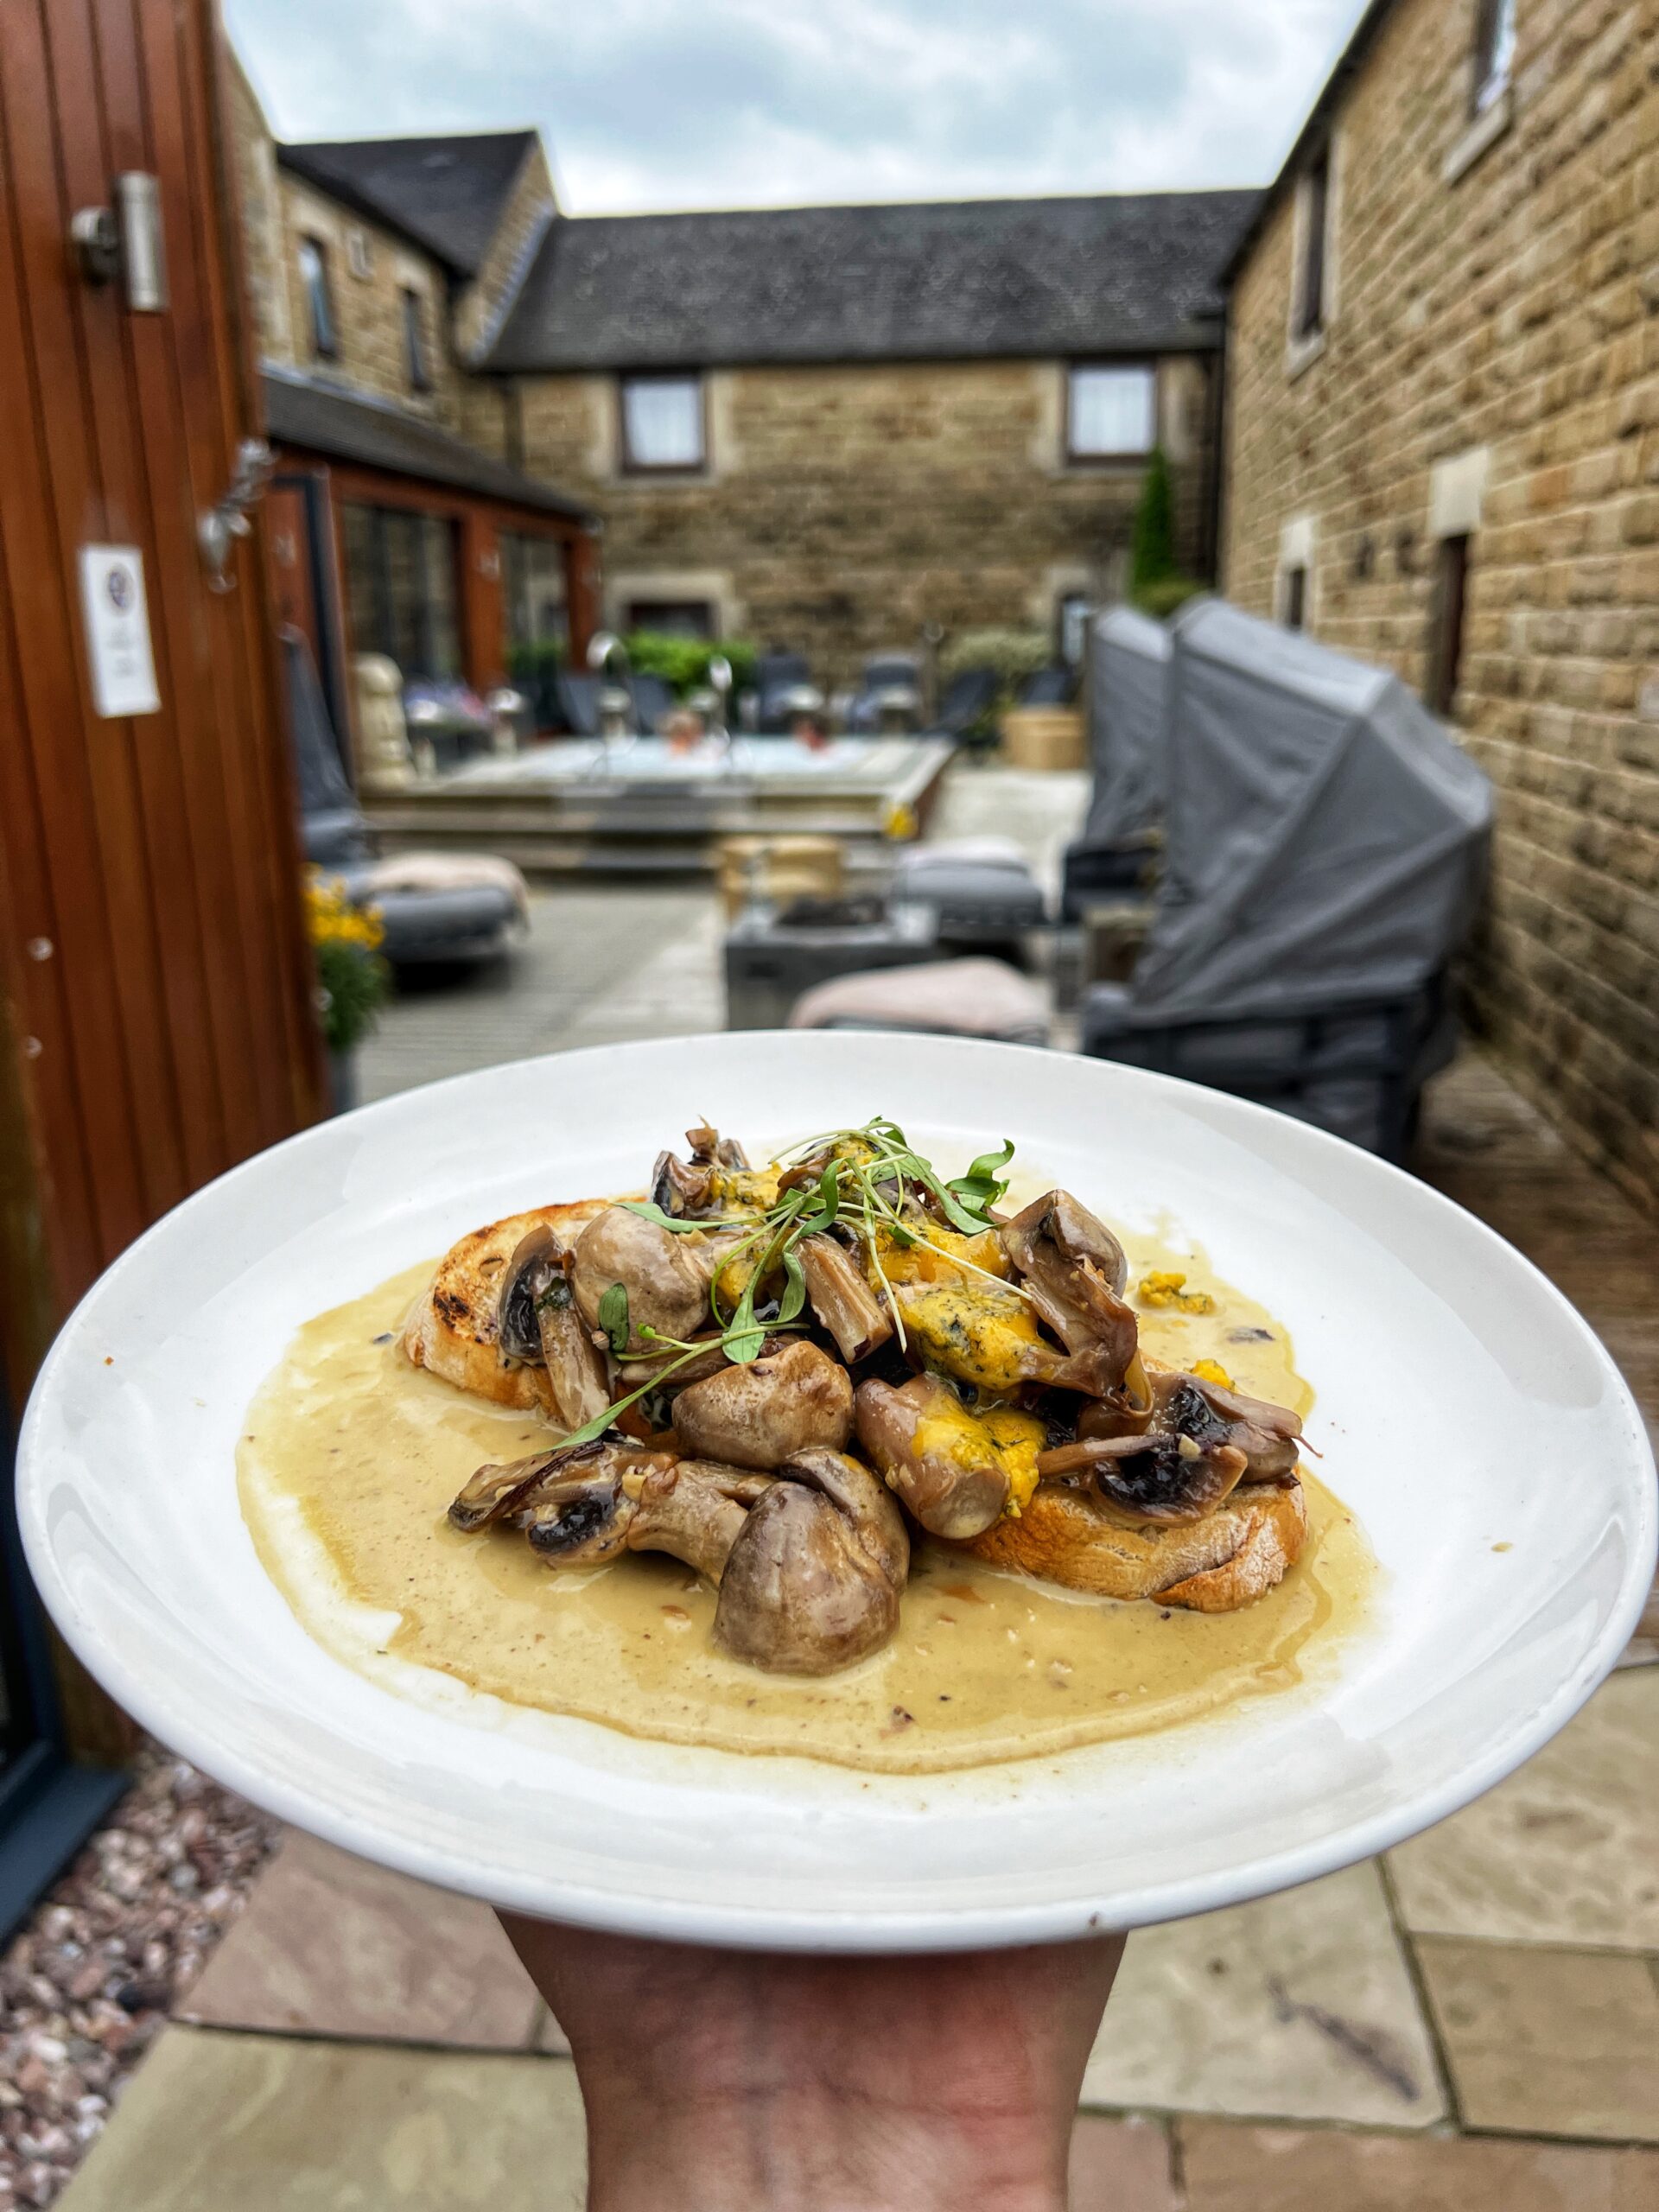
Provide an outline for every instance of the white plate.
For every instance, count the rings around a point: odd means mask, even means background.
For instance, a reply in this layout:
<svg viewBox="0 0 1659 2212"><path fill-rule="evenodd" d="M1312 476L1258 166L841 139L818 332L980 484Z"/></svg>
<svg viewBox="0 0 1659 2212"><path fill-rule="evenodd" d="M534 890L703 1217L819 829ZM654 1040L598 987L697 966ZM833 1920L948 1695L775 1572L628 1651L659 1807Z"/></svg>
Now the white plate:
<svg viewBox="0 0 1659 2212"><path fill-rule="evenodd" d="M1655 1560L1653 1461L1631 1397L1591 1331L1542 1276L1478 1222L1405 1175L1294 1122L1190 1086L1081 1058L944 1039L844 1033L743 1033L590 1051L504 1066L397 1097L315 1129L242 1166L152 1228L87 1294L46 1363L22 1435L18 1497L31 1567L67 1639L114 1696L164 1741L266 1808L356 1853L499 1904L622 1930L770 1947L903 1950L1031 1942L1193 1914L1303 1881L1399 1841L1497 1783L1565 1723L1611 1667L1637 1620ZM1268 1698L1217 1720L1039 1762L911 1779L652 1745L575 1720L519 1728L507 1707L416 1706L334 1662L306 1636L260 1567L238 1511L232 1452L246 1404L301 1323L518 1207L624 1187L696 1116L757 1141L858 1122L881 1111L921 1143L973 1151L1012 1135L1027 1160L1109 1218L1149 1224L1166 1210L1206 1247L1215 1267L1287 1322L1319 1400L1310 1430L1329 1483L1357 1511L1387 1574L1377 1625L1318 1694Z"/></svg>

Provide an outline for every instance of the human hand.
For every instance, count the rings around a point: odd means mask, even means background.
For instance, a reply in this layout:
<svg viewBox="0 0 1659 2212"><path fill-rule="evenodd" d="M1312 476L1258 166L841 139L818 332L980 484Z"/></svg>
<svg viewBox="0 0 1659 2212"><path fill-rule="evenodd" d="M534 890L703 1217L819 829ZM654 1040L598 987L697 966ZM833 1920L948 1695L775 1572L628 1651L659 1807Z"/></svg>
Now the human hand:
<svg viewBox="0 0 1659 2212"><path fill-rule="evenodd" d="M1122 1938L979 1954L864 1958L728 1952L626 1938L503 1916L510 1938L570 2040L588 2116L589 2212L1063 2212L1069 2142L1082 2075L1122 1953Z"/></svg>

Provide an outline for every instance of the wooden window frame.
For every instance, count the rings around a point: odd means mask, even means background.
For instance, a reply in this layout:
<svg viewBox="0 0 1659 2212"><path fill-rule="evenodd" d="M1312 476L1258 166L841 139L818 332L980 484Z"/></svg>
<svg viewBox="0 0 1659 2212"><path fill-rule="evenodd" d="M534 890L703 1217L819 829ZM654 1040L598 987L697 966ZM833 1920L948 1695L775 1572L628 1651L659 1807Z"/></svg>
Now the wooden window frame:
<svg viewBox="0 0 1659 2212"><path fill-rule="evenodd" d="M1333 205L1333 151L1332 140L1325 138L1304 168L1298 186L1301 222L1297 259L1295 308L1293 322L1293 340L1303 346L1325 334L1329 321L1332 212Z"/></svg>
<svg viewBox="0 0 1659 2212"><path fill-rule="evenodd" d="M329 251L327 242L310 232L301 234L297 249L310 326L311 354L316 359L338 360L340 351L340 321L331 271ZM317 280L315 287L305 269L303 253L308 247L316 257ZM317 308L321 298L327 334L320 327Z"/></svg>
<svg viewBox="0 0 1659 2212"><path fill-rule="evenodd" d="M700 368L619 372L616 382L619 468L623 475L650 480L697 479L706 476L709 467L709 428L707 378ZM697 396L699 456L694 462L665 464L641 461L633 456L629 443L626 397L628 388L637 384L695 384Z"/></svg>
<svg viewBox="0 0 1659 2212"><path fill-rule="evenodd" d="M435 387L425 320L427 303L426 296L415 285L403 284L399 288L403 313L406 371L411 392L419 395L429 394Z"/></svg>
<svg viewBox="0 0 1659 2212"><path fill-rule="evenodd" d="M1162 398L1162 382L1160 360L1154 355L1072 359L1065 364L1065 456L1067 467L1084 468L1145 464L1158 444ZM1151 441L1146 447L1107 451L1077 449L1075 441L1075 378L1080 374L1100 371L1142 371L1149 376L1151 389Z"/></svg>

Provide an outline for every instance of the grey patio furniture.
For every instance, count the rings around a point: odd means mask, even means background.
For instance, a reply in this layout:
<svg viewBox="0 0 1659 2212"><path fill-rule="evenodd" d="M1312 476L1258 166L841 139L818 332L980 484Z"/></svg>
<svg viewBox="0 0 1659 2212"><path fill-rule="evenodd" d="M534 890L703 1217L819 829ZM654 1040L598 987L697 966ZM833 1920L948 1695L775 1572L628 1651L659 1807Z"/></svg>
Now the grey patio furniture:
<svg viewBox="0 0 1659 2212"><path fill-rule="evenodd" d="M1088 719L1093 787L1082 835L1067 848L1063 862L1062 919L1075 923L1096 899L1118 900L1145 885L1155 859L1162 817L1164 747L1172 640L1168 627L1125 606L1100 615L1090 626Z"/></svg>
<svg viewBox="0 0 1659 2212"><path fill-rule="evenodd" d="M873 655L866 660L860 685L849 710L848 727L855 732L868 734L895 727L912 729L919 722L922 696L919 657L906 652Z"/></svg>
<svg viewBox="0 0 1659 2212"><path fill-rule="evenodd" d="M385 933L381 952L397 968L410 968L493 957L506 949L523 925L526 907L524 884L516 869L493 855L435 855L381 861L373 855L367 827L348 780L307 639L299 631L286 627L282 632L290 734L301 804L302 843L308 858L340 884L349 902L377 910Z"/></svg>
<svg viewBox="0 0 1659 2212"><path fill-rule="evenodd" d="M963 743L989 746L995 742L996 732L992 718L1001 690L1001 679L995 669L981 667L963 670L949 681L940 698L933 721L936 728Z"/></svg>
<svg viewBox="0 0 1659 2212"><path fill-rule="evenodd" d="M675 705L673 690L662 678L645 674L630 674L620 683L604 674L561 671L556 679L556 690L563 721L570 734L588 737L599 737L604 726L604 696L615 690L626 693L636 732L642 734L652 732Z"/></svg>
<svg viewBox="0 0 1659 2212"><path fill-rule="evenodd" d="M1083 999L1080 1031L1086 1052L1179 1075L1282 1109L1397 1160L1408 1147L1423 1081L1453 1056L1456 1037L1447 975L1482 896L1492 815L1491 789L1482 772L1397 677L1211 599L1185 608L1173 628L1165 868L1147 939L1129 986L1098 985Z"/></svg>
<svg viewBox="0 0 1659 2212"><path fill-rule="evenodd" d="M1025 963L1025 936L1044 926L1047 919L1045 899L1020 849L1010 841L995 836L963 839L938 845L914 845L903 849L896 863L892 893L894 906L916 905L930 909L942 947L995 948L1018 964Z"/></svg>
<svg viewBox="0 0 1659 2212"><path fill-rule="evenodd" d="M790 710L786 703L790 696L812 688L810 665L805 657L792 652L770 651L758 656L755 671L755 694L758 703L758 729L770 733L785 728Z"/></svg>
<svg viewBox="0 0 1659 2212"><path fill-rule="evenodd" d="M801 899L779 909L760 905L741 914L728 933L724 949L728 1030L784 1027L797 1000L816 985L849 972L919 963L935 959L938 949L931 912L921 906L887 911L880 901Z"/></svg>
<svg viewBox="0 0 1659 2212"><path fill-rule="evenodd" d="M1063 664L1057 664L1035 671L1020 681L1016 690L1016 705L1020 707L1065 707L1072 702L1077 689L1077 677L1075 671Z"/></svg>

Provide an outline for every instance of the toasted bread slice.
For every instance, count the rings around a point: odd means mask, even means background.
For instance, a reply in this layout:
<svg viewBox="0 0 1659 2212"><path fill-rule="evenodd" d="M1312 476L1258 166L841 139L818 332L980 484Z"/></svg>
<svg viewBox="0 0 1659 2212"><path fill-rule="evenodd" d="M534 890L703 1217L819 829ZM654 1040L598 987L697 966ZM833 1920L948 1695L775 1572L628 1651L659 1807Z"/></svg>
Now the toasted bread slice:
<svg viewBox="0 0 1659 2212"><path fill-rule="evenodd" d="M1089 1492L1051 1483L1039 1486L1017 1519L1004 1519L964 1547L991 1562L1090 1593L1125 1600L1147 1599L1208 1612L1230 1611L1249 1604L1277 1584L1302 1552L1308 1527L1301 1486L1243 1485L1198 1522L1174 1526L1130 1525L1110 1516Z"/></svg>
<svg viewBox="0 0 1659 2212"><path fill-rule="evenodd" d="M541 1207L505 1218L462 1237L442 1260L428 1288L416 1302L404 1325L401 1346L410 1361L463 1390L505 1407L528 1411L551 1412L546 1370L508 1361L499 1348L498 1326L501 1288L507 1266L523 1237L537 1226L547 1225L567 1243L609 1202L594 1199Z"/></svg>

